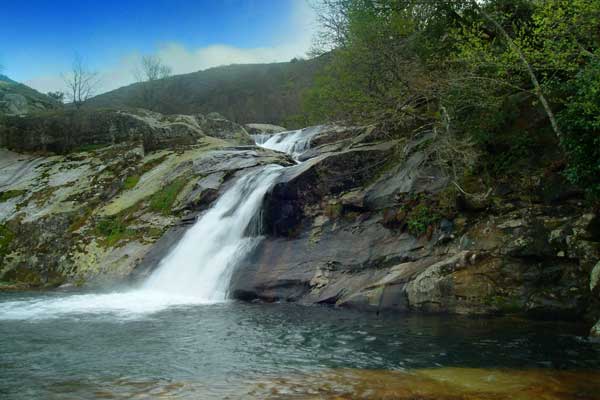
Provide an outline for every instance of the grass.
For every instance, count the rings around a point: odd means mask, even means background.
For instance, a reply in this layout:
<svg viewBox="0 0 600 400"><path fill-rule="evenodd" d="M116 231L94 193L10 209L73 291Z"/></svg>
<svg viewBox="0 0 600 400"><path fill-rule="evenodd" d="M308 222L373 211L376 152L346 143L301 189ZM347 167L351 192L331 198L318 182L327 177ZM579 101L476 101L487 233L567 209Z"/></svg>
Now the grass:
<svg viewBox="0 0 600 400"><path fill-rule="evenodd" d="M127 177L124 183L124 189L127 190L133 189L138 183L140 179L140 176L138 175L135 175Z"/></svg>
<svg viewBox="0 0 600 400"><path fill-rule="evenodd" d="M105 143L103 144L87 144L79 146L73 149L72 152L76 153L81 152L92 152L109 146L110 145Z"/></svg>
<svg viewBox="0 0 600 400"><path fill-rule="evenodd" d="M124 189L127 190L134 189L132 188L136 187L140 180L142 175L164 162L168 155L164 155L153 160L147 162L142 165L138 172L134 175L127 177L124 183Z"/></svg>
<svg viewBox="0 0 600 400"><path fill-rule="evenodd" d="M172 207L178 195L184 187L186 183L185 179L179 178L164 187L159 191L152 195L150 199L150 204L149 206L152 211L166 215L170 215Z"/></svg>

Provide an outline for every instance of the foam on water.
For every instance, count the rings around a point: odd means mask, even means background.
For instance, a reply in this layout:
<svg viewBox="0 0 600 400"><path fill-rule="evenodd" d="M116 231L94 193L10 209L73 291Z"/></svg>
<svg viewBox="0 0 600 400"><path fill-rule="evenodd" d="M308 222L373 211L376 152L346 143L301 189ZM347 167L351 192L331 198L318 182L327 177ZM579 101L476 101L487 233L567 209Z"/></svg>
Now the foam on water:
<svg viewBox="0 0 600 400"><path fill-rule="evenodd" d="M196 297L146 290L131 290L133 291L96 294L80 294L62 295L57 298L40 298L0 303L0 320L36 320L69 317L81 314L93 314L100 315L105 314L126 319L135 318L141 315L160 311L169 307L183 305L206 304L212 303Z"/></svg>

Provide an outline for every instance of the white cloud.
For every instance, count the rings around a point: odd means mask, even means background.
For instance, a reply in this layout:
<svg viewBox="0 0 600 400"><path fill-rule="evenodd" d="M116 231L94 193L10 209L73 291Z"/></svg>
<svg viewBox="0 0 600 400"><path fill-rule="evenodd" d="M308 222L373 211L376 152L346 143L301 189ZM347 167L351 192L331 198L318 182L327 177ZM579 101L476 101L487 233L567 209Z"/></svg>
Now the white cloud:
<svg viewBox="0 0 600 400"><path fill-rule="evenodd" d="M293 4L292 14L290 19L292 27L290 35L283 36L276 45L267 47L249 48L244 48L223 44L216 44L200 48L190 49L179 43L175 42L164 43L158 46L156 53L172 68L174 74L184 74L217 66L233 64L264 63L287 61L295 57L304 56L310 47L312 35L315 25L315 13L305 0L296 0ZM134 82L133 72L141 57L141 53L133 53L125 56L110 68L99 71L101 82L97 93L109 91ZM64 90L64 81L60 75L35 77L24 83L44 93L49 91Z"/></svg>

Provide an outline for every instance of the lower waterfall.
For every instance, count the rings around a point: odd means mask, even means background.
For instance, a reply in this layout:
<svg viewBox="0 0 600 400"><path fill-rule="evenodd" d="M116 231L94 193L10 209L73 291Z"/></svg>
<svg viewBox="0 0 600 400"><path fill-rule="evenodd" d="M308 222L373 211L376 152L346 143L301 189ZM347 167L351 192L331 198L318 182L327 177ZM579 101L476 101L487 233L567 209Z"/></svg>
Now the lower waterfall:
<svg viewBox="0 0 600 400"><path fill-rule="evenodd" d="M256 245L261 238L244 235L261 205L263 197L280 173L282 166L268 165L259 170L251 172L241 178L219 198L214 206L193 225L175 247L160 263L158 267L144 284L143 288L148 290L175 293L194 296L206 301L221 301L226 299L229 281L236 263Z"/></svg>
<svg viewBox="0 0 600 400"><path fill-rule="evenodd" d="M284 167L272 164L250 170L231 184L208 211L201 216L162 260L150 276L136 289L114 291L109 293L91 293L4 302L0 308L0 320L30 320L59 318L66 315L93 314L109 314L128 319L140 315L157 312L170 307L184 305L218 303L226 300L231 276L238 264L260 241L260 226L250 226L258 222L255 217L259 212L264 196L282 172ZM307 148L314 132L308 129L305 136L300 131L279 133L271 143L276 150L285 150L294 157ZM269 148L267 142L256 141L258 146Z"/></svg>

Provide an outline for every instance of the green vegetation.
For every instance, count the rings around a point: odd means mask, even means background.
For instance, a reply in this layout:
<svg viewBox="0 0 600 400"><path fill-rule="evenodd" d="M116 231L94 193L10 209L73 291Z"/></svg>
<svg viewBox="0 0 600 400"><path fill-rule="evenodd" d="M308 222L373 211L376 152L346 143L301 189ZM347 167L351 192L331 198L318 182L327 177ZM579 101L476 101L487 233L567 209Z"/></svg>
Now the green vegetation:
<svg viewBox="0 0 600 400"><path fill-rule="evenodd" d="M435 224L440 218L439 214L438 214L425 204L421 203L415 207L411 210L410 210L406 219L408 230L410 233L416 236L420 236L426 232L429 226Z"/></svg>
<svg viewBox="0 0 600 400"><path fill-rule="evenodd" d="M128 228L126 223L122 216L112 216L110 217L106 217L100 220L96 224L96 233L104 237L104 243L109 247L113 246L122 240L137 236L135 230Z"/></svg>
<svg viewBox="0 0 600 400"><path fill-rule="evenodd" d="M127 190L133 189L138 183L140 179L140 176L138 175L134 175L132 176L128 176L125 181L124 184L124 189Z"/></svg>
<svg viewBox="0 0 600 400"><path fill-rule="evenodd" d="M186 183L185 179L179 178L164 187L158 192L151 196L149 206L152 211L160 213L164 215L170 215L172 207L178 195L184 187Z"/></svg>
<svg viewBox="0 0 600 400"><path fill-rule="evenodd" d="M0 203L8 200L15 197L18 197L26 193L26 190L10 190L12 191L0 192Z"/></svg>
<svg viewBox="0 0 600 400"><path fill-rule="evenodd" d="M333 49L326 65L316 78L315 83L303 96L305 119L311 123L340 120L363 124L378 123L394 135L411 137L424 132L433 133L434 139L428 148L432 156L458 180L470 169L476 168L493 176L526 173L528 167L548 165L548 156L566 160L565 177L582 188L593 198L600 199L600 0L323 0L319 16L324 27L320 37L324 50Z"/></svg>
<svg viewBox="0 0 600 400"><path fill-rule="evenodd" d="M15 235L14 234L6 225L0 225L0 258L4 257L7 253L10 245L13 240Z"/></svg>
<svg viewBox="0 0 600 400"><path fill-rule="evenodd" d="M149 82L142 82L99 95L87 101L84 107L113 107L120 108L137 107L146 108L166 114L188 114L217 112L228 119L240 123L261 122L279 124L292 123L296 126L283 125L290 128L301 127L305 124L301 114L300 93L312 85L315 73L321 67L323 60L319 58L311 60L297 60L293 62L266 64L232 65L213 68L189 74L174 76ZM148 93L153 93L150 100Z"/></svg>

